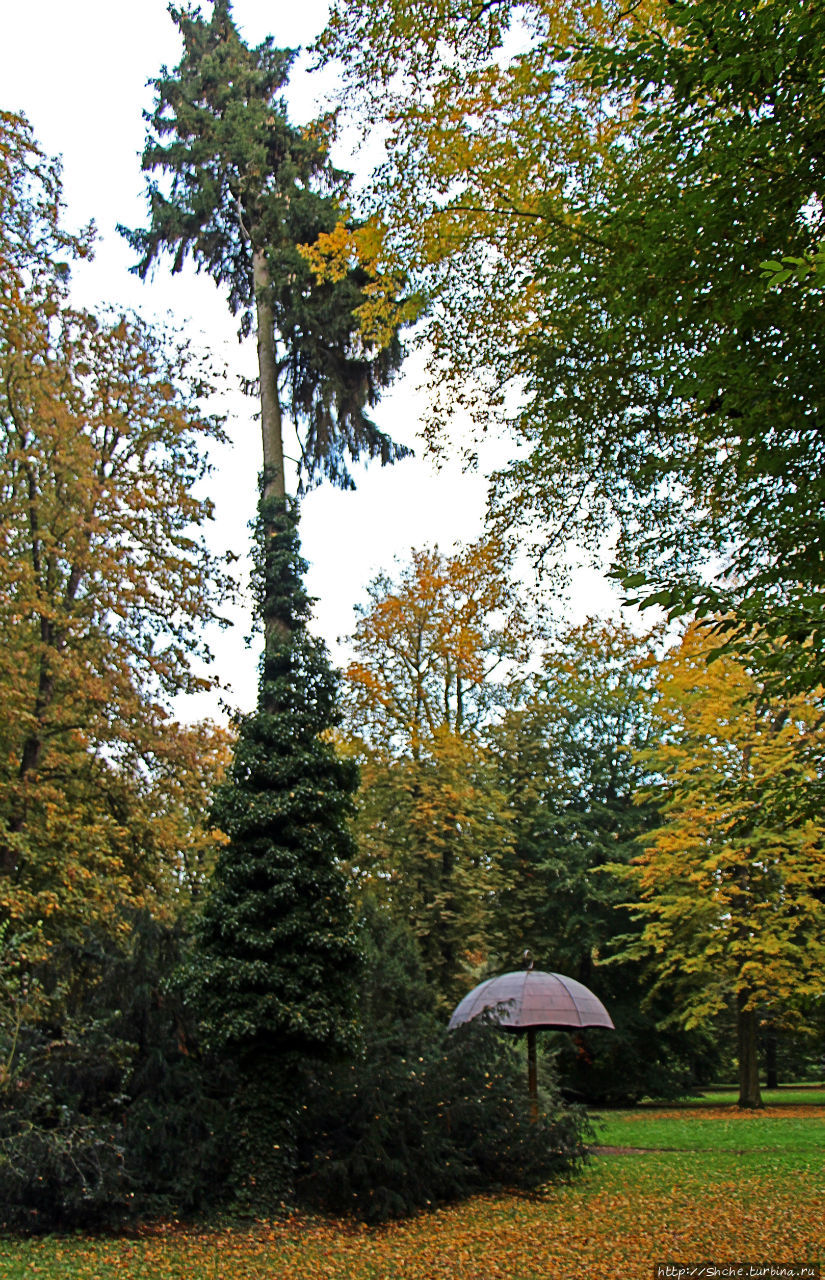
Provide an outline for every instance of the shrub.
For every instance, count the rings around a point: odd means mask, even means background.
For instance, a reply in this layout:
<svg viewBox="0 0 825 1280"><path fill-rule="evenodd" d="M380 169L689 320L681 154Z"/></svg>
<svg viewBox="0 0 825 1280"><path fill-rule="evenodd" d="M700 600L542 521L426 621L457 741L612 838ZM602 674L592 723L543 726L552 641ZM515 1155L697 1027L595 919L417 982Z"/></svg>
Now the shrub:
<svg viewBox="0 0 825 1280"><path fill-rule="evenodd" d="M534 1120L526 1085L526 1062L521 1044L495 1027L475 1022L450 1033L433 1015L414 941L403 927L374 913L369 919L367 979L362 995L363 1044L358 1059L336 1067L317 1068L308 1088L300 1147L302 1159L299 1195L321 1209L378 1222L495 1186L532 1188L573 1169L584 1158L587 1124L583 1111L563 1104L552 1080L544 1081L538 1117Z"/></svg>
<svg viewBox="0 0 825 1280"><path fill-rule="evenodd" d="M53 971L40 976L51 995L38 1020L21 1027L15 1045L5 1044L3 1056L9 1066L0 1085L0 1225L12 1230L45 1231L117 1227L135 1216L163 1212L183 1213L204 1207L219 1195L226 1172L222 1078L211 1062L199 1056L192 1028L165 980L180 952L180 937L145 914L133 918L131 936L123 948L88 941L76 966L67 950L53 961L56 969L84 968L84 982L68 995Z"/></svg>

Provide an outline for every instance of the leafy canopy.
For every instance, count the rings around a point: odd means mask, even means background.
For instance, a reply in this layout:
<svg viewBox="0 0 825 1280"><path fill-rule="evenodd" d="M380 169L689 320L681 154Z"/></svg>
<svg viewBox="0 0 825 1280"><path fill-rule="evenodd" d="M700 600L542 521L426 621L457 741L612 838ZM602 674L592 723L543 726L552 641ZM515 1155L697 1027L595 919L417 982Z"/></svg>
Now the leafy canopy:
<svg viewBox="0 0 825 1280"><path fill-rule="evenodd" d="M24 119L3 114L0 124L0 687L6 711L0 730L0 908L4 915L42 929L52 941L87 927L122 928L122 907L173 891L179 862L204 835L197 822L185 833L183 815L222 740L205 726L185 731L169 716L170 697L212 683L192 666L194 656L208 657L200 628L205 619L220 621L221 604L231 589L219 559L201 537L212 506L193 491L209 470L205 444L222 436L220 421L202 412L211 381L209 371L185 343L118 312L94 315L69 305L67 276L72 259L90 252L89 236L73 236L62 228L59 169L41 154Z"/></svg>
<svg viewBox="0 0 825 1280"><path fill-rule="evenodd" d="M329 23L319 42L320 54L338 70L344 102L358 111L365 133L381 127L387 153L363 196L385 232L381 248L386 271L405 271L426 308L415 336L427 350L432 409L428 414L428 441L434 449L447 447L445 432L456 409L467 409L483 427L510 416L530 366L524 343L536 329L536 258L546 240L576 230L567 213L568 178L585 167L591 130L608 140L612 127L603 110L602 94L576 64L559 56L579 37L623 30L629 20L623 5L552 0L410 4L395 0L333 3ZM643 18L660 7L645 0L633 12ZM592 180L599 158L589 165Z"/></svg>
<svg viewBox="0 0 825 1280"><path fill-rule="evenodd" d="M821 483L822 243L823 25L822 8L788 0L743 8L726 0L677 0L669 5L572 6L558 0L482 5L402 5L395 0L335 5L320 49L341 60L345 88L369 124L383 118L389 127L388 155L368 194L386 223L386 258L410 270L431 304L421 337L432 345L435 397L430 438L442 448L451 411L460 406L513 425L521 448L496 478L493 509L503 526L521 526L549 567L575 541L600 554L607 528L619 529L614 571L631 594L673 611L727 617L742 647L801 686L817 685L822 668Z"/></svg>
<svg viewBox="0 0 825 1280"><path fill-rule="evenodd" d="M415 551L395 579L382 573L372 582L352 640L354 656L347 673L348 747L361 762L362 782L357 820L359 881L388 903L399 918L407 919L419 943L427 980L449 1008L467 987L468 975L486 955L490 944L490 902L500 879L499 863L509 840L509 818L492 757L483 740L483 730L511 694L521 664L527 659L532 633L525 608L511 582L509 556L501 542L484 540L446 556L436 548Z"/></svg>

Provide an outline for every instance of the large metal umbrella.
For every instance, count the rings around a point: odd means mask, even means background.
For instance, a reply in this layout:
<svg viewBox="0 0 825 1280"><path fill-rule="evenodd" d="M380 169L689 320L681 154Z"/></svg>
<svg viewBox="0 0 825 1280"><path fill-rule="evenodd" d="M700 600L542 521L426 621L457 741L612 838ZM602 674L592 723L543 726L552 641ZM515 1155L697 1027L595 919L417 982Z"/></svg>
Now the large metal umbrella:
<svg viewBox="0 0 825 1280"><path fill-rule="evenodd" d="M503 1030L526 1033L528 1056L528 1085L535 1112L537 1092L536 1032L540 1030L581 1028L591 1026L614 1027L611 1017L601 1001L584 984L563 975L536 970L531 968L507 973L481 983L464 997L453 1012L448 1026L452 1029L488 1012L492 1020Z"/></svg>

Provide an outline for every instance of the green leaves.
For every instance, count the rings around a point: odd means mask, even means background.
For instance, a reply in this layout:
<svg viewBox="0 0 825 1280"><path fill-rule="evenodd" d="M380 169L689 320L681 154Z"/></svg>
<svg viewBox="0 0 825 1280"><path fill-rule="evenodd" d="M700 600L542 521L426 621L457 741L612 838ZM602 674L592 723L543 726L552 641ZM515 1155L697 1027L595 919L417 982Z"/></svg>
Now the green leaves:
<svg viewBox="0 0 825 1280"><path fill-rule="evenodd" d="M571 246L553 236L544 259L544 290L559 342L536 341L536 398L527 437L535 452L518 476L522 496L557 519L562 499L582 486L584 523L601 517L605 506L621 524L616 575L641 605L665 607L672 616L696 611L734 614L740 625L733 642L762 660L771 648L757 639L793 635L797 681L809 687L822 672L808 645L818 652L822 623L822 585L817 546L823 506L820 451L822 312L817 293L823 208L816 197L822 150L822 36L820 12L793 4L760 6L745 14L735 5L693 0L668 6L669 31L637 30L579 54L619 107L630 97L635 111L598 176L598 199L583 199L580 216L591 241ZM784 247L784 258L766 263L765 246ZM794 663L787 651L779 680L788 681Z"/></svg>
<svg viewBox="0 0 825 1280"><path fill-rule="evenodd" d="M825 281L825 241L822 241L818 248L801 257L786 256L779 261L773 260L765 261L760 264L767 281L774 286L778 287L790 281L809 288L822 288Z"/></svg>
<svg viewBox="0 0 825 1280"><path fill-rule="evenodd" d="M298 1109L304 1061L352 1048L355 1030L354 987L360 959L344 867L355 859L349 824L358 775L351 760L339 758L328 736L338 721L335 679L323 645L306 633L308 604L301 580L304 563L299 552L296 509L264 499L259 529L263 578L270 584L263 597L281 625L271 633L262 662L258 710L240 719L233 760L226 781L215 793L211 819L226 835L197 925L194 952L182 978L189 1006L199 1018L209 1045L241 1064L236 1106L246 1128L236 1155L234 1180L247 1202L271 1211L278 1198L291 1193L293 1124ZM270 1115L266 1097L277 1090L284 1108Z"/></svg>
<svg viewBox="0 0 825 1280"><path fill-rule="evenodd" d="M515 419L520 451L495 479L492 507L501 527L522 527L545 566L564 565L572 542L600 554L606 529L618 527L616 560L632 599L679 616L699 611L735 615L739 647L761 661L778 635L793 637L776 680L811 688L820 679L825 589L818 547L825 504L821 372L825 323L819 288L823 213L823 21L820 7L786 1L743 8L725 0L690 0L618 11L556 3L523 5L517 52L504 38L517 13L511 4L425 13L388 0L363 0L335 8L321 47L345 60L344 80L370 121L385 113L391 126L388 159L373 184L372 197L388 224L387 244L434 304L424 332L434 351L431 441L439 449L450 413L467 410L482 427Z"/></svg>

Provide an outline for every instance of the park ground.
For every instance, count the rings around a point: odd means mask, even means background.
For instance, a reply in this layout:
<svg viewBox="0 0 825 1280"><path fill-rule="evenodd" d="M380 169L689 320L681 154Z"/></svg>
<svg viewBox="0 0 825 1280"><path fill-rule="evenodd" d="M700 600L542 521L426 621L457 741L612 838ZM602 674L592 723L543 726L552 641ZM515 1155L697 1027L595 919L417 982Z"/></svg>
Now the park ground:
<svg viewBox="0 0 825 1280"><path fill-rule="evenodd" d="M378 1229L302 1216L244 1227L193 1228L170 1222L124 1237L0 1238L0 1277L10 1280L396 1280L650 1280L656 1262L770 1265L825 1263L825 1090L781 1090L766 1094L763 1112L739 1112L731 1095L715 1093L686 1105L604 1113L597 1120L594 1153L582 1175L534 1196L505 1194L484 1196Z"/></svg>

